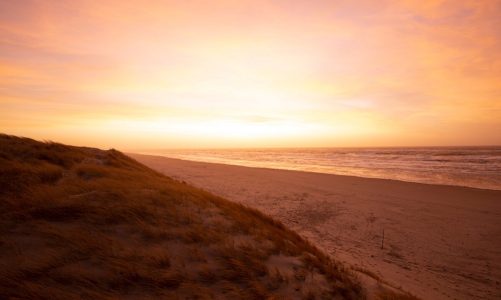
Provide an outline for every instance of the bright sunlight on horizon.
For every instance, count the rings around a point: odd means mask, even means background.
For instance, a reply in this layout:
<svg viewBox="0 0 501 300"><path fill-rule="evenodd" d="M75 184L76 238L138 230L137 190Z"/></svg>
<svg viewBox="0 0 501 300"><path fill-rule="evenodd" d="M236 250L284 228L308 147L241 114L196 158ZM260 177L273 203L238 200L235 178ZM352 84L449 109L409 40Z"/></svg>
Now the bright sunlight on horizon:
<svg viewBox="0 0 501 300"><path fill-rule="evenodd" d="M416 146L441 145L501 145L501 1L490 1L280 1L55 1L0 1L0 132L81 145L126 149L155 148Z"/></svg>

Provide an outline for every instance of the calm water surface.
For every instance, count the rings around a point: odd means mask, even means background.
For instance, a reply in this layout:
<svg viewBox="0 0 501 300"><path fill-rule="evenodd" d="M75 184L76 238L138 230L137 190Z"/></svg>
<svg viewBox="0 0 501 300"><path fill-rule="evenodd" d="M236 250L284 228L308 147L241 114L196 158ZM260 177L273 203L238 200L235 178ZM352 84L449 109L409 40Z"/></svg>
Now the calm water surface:
<svg viewBox="0 0 501 300"><path fill-rule="evenodd" d="M152 154L188 160L229 164L256 167L309 171L333 174L392 179L424 183L456 185L501 190L501 147L431 147L429 148L360 148L268 149L169 150L142 151L142 153Z"/></svg>

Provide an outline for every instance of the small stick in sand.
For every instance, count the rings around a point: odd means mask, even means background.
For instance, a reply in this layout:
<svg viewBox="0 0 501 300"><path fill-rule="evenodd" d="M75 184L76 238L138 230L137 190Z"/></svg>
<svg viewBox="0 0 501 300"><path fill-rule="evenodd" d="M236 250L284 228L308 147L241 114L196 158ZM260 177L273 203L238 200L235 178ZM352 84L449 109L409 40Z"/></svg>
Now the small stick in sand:
<svg viewBox="0 0 501 300"><path fill-rule="evenodd" d="M385 248L384 247L384 230L383 228L382 240L381 245L381 249Z"/></svg>

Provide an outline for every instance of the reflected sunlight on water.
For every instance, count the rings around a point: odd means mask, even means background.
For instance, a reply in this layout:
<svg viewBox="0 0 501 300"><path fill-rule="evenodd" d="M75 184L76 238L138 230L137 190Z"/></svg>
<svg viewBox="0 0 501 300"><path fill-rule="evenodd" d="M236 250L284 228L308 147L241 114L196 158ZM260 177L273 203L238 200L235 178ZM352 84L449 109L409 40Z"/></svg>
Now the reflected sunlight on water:
<svg viewBox="0 0 501 300"><path fill-rule="evenodd" d="M159 150L143 152L145 153L196 161L211 162L246 166L308 171L333 174L392 179L424 183L456 185L501 190L501 147L430 147L428 148L326 148L260 149L174 150Z"/></svg>

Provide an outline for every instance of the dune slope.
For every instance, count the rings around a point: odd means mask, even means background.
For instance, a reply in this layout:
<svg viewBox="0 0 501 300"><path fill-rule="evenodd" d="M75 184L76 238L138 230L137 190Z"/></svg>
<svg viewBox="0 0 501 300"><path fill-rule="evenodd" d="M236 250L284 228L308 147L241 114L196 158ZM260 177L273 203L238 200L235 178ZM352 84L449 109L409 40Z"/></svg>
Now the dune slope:
<svg viewBox="0 0 501 300"><path fill-rule="evenodd" d="M0 297L6 298L70 299L74 298L105 299L129 297L136 298L260 299L264 298L313 299L361 299L365 297L363 289L354 277L340 265L281 224L256 211L228 201L162 175L140 164L116 150L105 151L89 148L73 147L50 142L46 143L1 134L0 142Z"/></svg>

